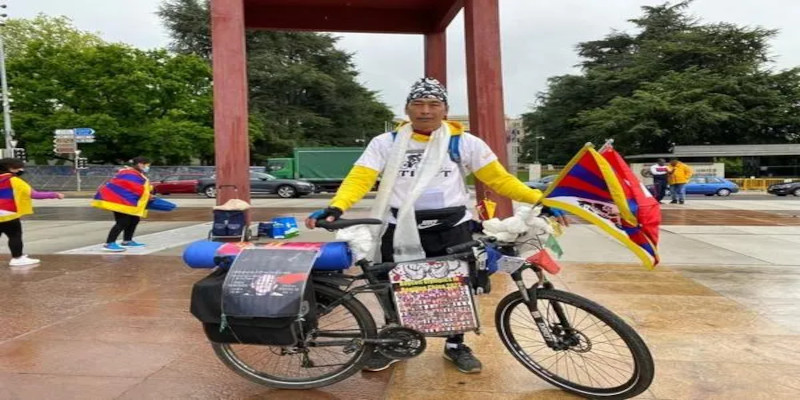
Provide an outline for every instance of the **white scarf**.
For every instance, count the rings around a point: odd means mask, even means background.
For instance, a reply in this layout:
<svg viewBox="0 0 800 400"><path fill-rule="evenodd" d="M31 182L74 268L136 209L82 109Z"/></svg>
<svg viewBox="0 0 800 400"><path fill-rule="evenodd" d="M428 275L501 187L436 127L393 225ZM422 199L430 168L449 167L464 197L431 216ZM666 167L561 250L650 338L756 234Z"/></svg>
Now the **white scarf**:
<svg viewBox="0 0 800 400"><path fill-rule="evenodd" d="M448 125L444 122L441 127L432 133L412 182L411 190L397 214L397 224L394 236L394 261L398 262L425 258L425 253L421 245L414 208L415 203L441 169L448 156L448 149L451 131ZM389 202L402 164L406 159L406 154L413 132L412 124L406 124L398 130L385 167L383 171L379 190L373 207L370 212L370 218L380 219L385 222L380 226L359 226L343 230L336 237L342 240L350 240L355 237L365 237L358 232L368 228L371 237L372 247L366 252L372 254L369 258L375 262L381 262L381 239L386 229L389 217Z"/></svg>

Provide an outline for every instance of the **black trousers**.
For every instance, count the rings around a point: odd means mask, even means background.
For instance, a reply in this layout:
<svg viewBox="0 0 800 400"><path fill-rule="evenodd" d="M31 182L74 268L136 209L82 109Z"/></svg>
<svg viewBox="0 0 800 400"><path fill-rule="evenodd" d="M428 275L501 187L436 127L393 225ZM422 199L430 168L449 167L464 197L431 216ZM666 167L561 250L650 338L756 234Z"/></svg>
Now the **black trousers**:
<svg viewBox="0 0 800 400"><path fill-rule="evenodd" d="M668 181L666 175L661 176L654 176L654 182L655 194L654 194L657 201L661 202L666 195L666 190L668 186Z"/></svg>
<svg viewBox="0 0 800 400"><path fill-rule="evenodd" d="M20 219L15 219L13 220L0 223L0 235L5 234L8 238L8 245L13 258L17 258L23 256L22 225Z"/></svg>
<svg viewBox="0 0 800 400"><path fill-rule="evenodd" d="M117 212L114 212L114 215L116 223L110 230L106 243L113 243L117 241L119 234L124 232L123 239L125 241L132 241L137 226L140 220L140 217Z"/></svg>
<svg viewBox="0 0 800 400"><path fill-rule="evenodd" d="M427 257L435 257L447 255L446 248L473 240L472 235L472 229L470 223L466 222L458 225L449 229L434 232L430 232L426 230L420 230L420 242ZM390 224L382 237L381 252L383 262L393 262L393 241L396 225ZM463 343L464 337L463 333L446 338L448 343L452 343L459 344ZM388 274L379 278L388 280Z"/></svg>

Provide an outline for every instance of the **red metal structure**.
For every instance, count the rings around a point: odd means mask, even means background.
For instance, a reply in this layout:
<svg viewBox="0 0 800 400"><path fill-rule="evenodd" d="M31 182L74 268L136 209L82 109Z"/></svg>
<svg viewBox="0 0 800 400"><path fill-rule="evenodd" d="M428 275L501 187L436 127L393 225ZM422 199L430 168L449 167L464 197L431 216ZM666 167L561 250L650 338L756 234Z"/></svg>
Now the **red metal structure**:
<svg viewBox="0 0 800 400"><path fill-rule="evenodd" d="M482 137L494 150L503 164L507 164L500 49L498 0L211 0L213 66L214 72L215 144L218 182L237 186L241 197L247 200L249 191L249 168L247 82L244 36L246 29L322 31L339 32L388 33L422 34L425 39L425 73L446 84L446 28L462 8L465 12L465 22L469 107L471 131ZM511 215L511 204L509 200L494 198L498 203L498 216ZM224 202L234 196L233 191L223 188L218 195L218 202Z"/></svg>

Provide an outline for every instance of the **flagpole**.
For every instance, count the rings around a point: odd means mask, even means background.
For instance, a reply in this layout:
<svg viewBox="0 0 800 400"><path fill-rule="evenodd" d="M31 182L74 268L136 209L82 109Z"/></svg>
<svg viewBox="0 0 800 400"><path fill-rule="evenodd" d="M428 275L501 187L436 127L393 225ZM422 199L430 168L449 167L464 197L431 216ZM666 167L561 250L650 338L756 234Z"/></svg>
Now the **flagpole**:
<svg viewBox="0 0 800 400"><path fill-rule="evenodd" d="M613 147L614 139L607 139L603 146L602 146L598 152L602 153L602 152L608 148L609 148Z"/></svg>

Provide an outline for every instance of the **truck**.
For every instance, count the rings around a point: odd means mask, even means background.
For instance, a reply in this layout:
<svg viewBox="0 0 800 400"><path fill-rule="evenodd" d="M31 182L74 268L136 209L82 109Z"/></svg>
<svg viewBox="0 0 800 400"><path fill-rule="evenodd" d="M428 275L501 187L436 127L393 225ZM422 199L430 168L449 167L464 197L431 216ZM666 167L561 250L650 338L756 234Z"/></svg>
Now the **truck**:
<svg viewBox="0 0 800 400"><path fill-rule="evenodd" d="M303 147L294 149L292 158L269 158L266 167L268 173L277 178L302 180L314 184L317 192L335 192L338 188L356 161L364 151L364 147Z"/></svg>

